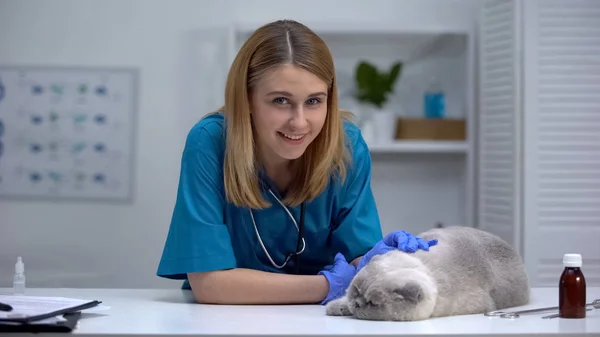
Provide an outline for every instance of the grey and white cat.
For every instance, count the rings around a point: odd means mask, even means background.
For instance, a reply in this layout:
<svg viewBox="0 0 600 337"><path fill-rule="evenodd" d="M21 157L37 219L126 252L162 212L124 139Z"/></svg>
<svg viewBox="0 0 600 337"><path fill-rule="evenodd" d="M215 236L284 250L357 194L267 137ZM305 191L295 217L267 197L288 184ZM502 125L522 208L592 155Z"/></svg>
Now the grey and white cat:
<svg viewBox="0 0 600 337"><path fill-rule="evenodd" d="M483 313L488 311L497 310L528 304L530 288L524 265L519 255L503 239L484 231L468 227L457 226L429 230L417 236L425 240L438 239L438 244L427 251L419 251L411 254L396 250L375 257L357 273L344 296L328 303L326 307L326 314L332 316L353 316L357 319L395 321L415 321L436 317Z"/></svg>

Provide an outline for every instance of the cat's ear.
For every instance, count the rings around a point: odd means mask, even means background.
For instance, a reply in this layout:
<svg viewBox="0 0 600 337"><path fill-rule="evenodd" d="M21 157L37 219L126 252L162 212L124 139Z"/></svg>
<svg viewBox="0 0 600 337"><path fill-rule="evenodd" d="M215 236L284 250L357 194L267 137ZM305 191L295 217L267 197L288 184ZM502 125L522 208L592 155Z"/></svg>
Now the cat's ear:
<svg viewBox="0 0 600 337"><path fill-rule="evenodd" d="M382 288L377 286L373 286L369 288L370 289L366 292L365 297L369 303L370 302L375 305L379 305L384 304L387 296L386 294Z"/></svg>
<svg viewBox="0 0 600 337"><path fill-rule="evenodd" d="M347 296L349 296L351 298L355 298L359 296L360 295L360 291L357 284L356 279L351 283L347 291Z"/></svg>
<svg viewBox="0 0 600 337"><path fill-rule="evenodd" d="M364 290L366 279L363 275L359 275L352 280L347 292L351 298L360 296Z"/></svg>
<svg viewBox="0 0 600 337"><path fill-rule="evenodd" d="M407 283L401 287L394 289L393 293L399 297L406 301L417 303L422 299L423 295L421 286L415 283Z"/></svg>

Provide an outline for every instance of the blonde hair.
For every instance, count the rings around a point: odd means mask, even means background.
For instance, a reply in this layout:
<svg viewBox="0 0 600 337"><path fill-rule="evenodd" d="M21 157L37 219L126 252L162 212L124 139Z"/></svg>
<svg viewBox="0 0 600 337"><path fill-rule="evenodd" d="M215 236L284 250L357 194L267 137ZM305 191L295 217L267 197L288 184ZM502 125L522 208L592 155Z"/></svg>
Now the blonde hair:
<svg viewBox="0 0 600 337"><path fill-rule="evenodd" d="M230 68L225 89L225 105L220 109L226 119L226 146L224 162L224 181L226 200L236 205L257 209L268 207L272 204L267 202L261 193L255 144L251 119L249 93L260 77L268 70L283 64L292 64L306 69L328 84L327 109L327 116L322 130L295 164L295 175L289 187L284 203L295 207L304 201L310 201L323 192L334 176L344 181L346 174L346 165L350 157L345 142L343 121L349 118L349 113L338 108L337 87L333 57L323 40L307 27L297 22L289 20L280 20L265 25L257 29L242 46Z"/></svg>

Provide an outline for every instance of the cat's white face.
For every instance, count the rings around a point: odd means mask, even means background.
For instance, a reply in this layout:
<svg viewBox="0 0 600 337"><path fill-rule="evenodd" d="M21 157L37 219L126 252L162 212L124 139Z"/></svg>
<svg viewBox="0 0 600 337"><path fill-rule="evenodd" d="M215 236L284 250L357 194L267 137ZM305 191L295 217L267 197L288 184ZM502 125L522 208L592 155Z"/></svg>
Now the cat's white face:
<svg viewBox="0 0 600 337"><path fill-rule="evenodd" d="M368 320L388 320L397 321L418 320L428 318L434 305L437 292L434 280L419 268L421 262L407 254L399 251L393 251L386 254L374 257L366 267L360 270L349 287L346 294L350 311L356 318Z"/></svg>

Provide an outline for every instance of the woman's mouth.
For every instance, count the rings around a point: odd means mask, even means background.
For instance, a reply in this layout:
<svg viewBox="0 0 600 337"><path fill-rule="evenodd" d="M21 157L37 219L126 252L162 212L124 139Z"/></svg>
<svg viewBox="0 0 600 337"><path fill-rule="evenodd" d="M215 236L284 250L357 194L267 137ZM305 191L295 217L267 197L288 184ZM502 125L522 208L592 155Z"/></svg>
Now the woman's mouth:
<svg viewBox="0 0 600 337"><path fill-rule="evenodd" d="M289 143L296 144L301 143L303 140L305 136L305 134L290 134L281 132L277 132L278 135L284 140Z"/></svg>

